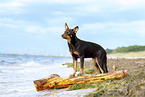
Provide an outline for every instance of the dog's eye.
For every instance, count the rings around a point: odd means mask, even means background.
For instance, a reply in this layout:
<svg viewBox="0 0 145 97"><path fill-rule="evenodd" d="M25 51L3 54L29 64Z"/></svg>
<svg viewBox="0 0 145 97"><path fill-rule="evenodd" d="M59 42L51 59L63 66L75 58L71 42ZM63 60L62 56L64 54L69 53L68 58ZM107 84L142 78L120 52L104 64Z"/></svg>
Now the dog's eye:
<svg viewBox="0 0 145 97"><path fill-rule="evenodd" d="M70 32L67 32L68 35L70 35Z"/></svg>

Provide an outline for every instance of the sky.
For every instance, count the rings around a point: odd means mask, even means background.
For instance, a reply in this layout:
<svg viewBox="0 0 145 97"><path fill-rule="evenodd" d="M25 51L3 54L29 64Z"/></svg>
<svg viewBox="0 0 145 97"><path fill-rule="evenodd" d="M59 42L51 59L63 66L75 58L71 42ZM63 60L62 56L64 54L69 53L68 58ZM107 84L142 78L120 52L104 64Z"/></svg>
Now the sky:
<svg viewBox="0 0 145 97"><path fill-rule="evenodd" d="M79 29L77 33L77 37L81 39L99 44L106 49L114 49L118 47L126 46L139 45L145 45L145 0L1 0L0 3L0 53L17 54L24 54L43 55L66 56L70 56L67 43L66 39L65 41L61 36L64 32L65 28L65 23L67 23L70 28L74 28L75 26L79 26Z"/></svg>

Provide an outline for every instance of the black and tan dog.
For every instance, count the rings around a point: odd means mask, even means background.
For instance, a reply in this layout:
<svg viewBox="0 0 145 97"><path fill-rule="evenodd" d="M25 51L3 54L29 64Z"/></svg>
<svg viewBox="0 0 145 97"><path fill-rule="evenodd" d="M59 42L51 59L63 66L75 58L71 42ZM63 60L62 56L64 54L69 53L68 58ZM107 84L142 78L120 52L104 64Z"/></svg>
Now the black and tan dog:
<svg viewBox="0 0 145 97"><path fill-rule="evenodd" d="M69 76L71 77L75 76L76 72L77 64L77 59L80 58L80 71L79 75L83 75L84 65L84 58L93 58L93 62L96 70L98 73L106 73L108 72L107 67L107 59L106 52L100 45L93 43L81 40L80 39L76 37L76 34L79 28L77 25L74 29L69 29L68 25L65 22L65 30L63 35L61 36L68 41L69 50L73 58L74 68L74 72Z"/></svg>

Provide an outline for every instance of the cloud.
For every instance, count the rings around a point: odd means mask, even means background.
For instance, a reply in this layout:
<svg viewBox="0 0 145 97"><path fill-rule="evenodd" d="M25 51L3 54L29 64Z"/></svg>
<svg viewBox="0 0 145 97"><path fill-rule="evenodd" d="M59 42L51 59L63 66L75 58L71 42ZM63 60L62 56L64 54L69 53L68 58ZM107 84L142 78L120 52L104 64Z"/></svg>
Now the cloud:
<svg viewBox="0 0 145 97"><path fill-rule="evenodd" d="M98 33L105 33L103 34L112 33L117 33L130 34L134 34L141 35L139 36L145 35L145 30L144 26L145 24L145 20L141 20L143 21L135 21L120 23L112 22L100 23L84 24L81 26L81 29L84 29L81 31L88 31L93 34Z"/></svg>
<svg viewBox="0 0 145 97"><path fill-rule="evenodd" d="M61 11L55 11L53 12L52 13L52 14L57 15L61 15L65 14Z"/></svg>
<svg viewBox="0 0 145 97"><path fill-rule="evenodd" d="M141 20L143 21L133 21L131 25L133 25L131 27L134 31L135 29L135 32L139 35L141 36L139 37L144 37L145 35L145 29L144 24L145 26L145 20Z"/></svg>
<svg viewBox="0 0 145 97"><path fill-rule="evenodd" d="M5 27L16 29L20 27L19 26L22 24L25 24L27 22L23 20L15 20L11 18L0 18L0 27L4 26Z"/></svg>
<svg viewBox="0 0 145 97"><path fill-rule="evenodd" d="M49 34L50 36L53 35L57 35L61 33L64 29L61 27L54 26L48 27L42 27L37 25L25 26L27 25L23 26L25 28L26 32L32 33L35 34L42 34L40 35L45 34Z"/></svg>
<svg viewBox="0 0 145 97"><path fill-rule="evenodd" d="M145 8L144 4L145 6L145 0L130 0L132 1L128 0L117 0L117 2L121 7L120 8L121 10L128 9L132 9L141 8Z"/></svg>
<svg viewBox="0 0 145 97"><path fill-rule="evenodd" d="M52 13L56 15L74 15L87 16L91 14L100 13L112 12L116 11L117 12L127 10L142 8L145 8L144 3L145 5L145 1L143 0L131 0L133 1L125 0L93 0L11 0L11 1L3 3L0 4L1 8L2 6L2 11L1 9L0 13L8 12L16 14L20 14L25 13L28 9L26 11L27 6L32 5L32 6L36 4L42 4L53 5L57 4L59 6L57 6L58 8L61 4L62 5L60 9L56 10L55 11L54 9ZM66 10L70 9L74 9L69 12L63 11L66 9ZM63 6L64 8L65 9L61 10ZM72 7L67 6L65 5L69 5ZM71 6L72 5L74 6Z"/></svg>
<svg viewBox="0 0 145 97"><path fill-rule="evenodd" d="M55 25L47 26L49 27L45 26L38 25L34 22L30 21L19 20L15 20L11 18L0 18L0 27L2 28L4 27L15 30L21 29L22 30L18 33L25 32L26 32L30 34L48 34L48 33L52 35L53 33L53 35L62 33L64 29L61 25L59 26ZM54 21L55 22L55 24L59 22L60 22L61 22L61 18L60 21L58 20ZM53 21L52 19L52 21L48 20L49 23L51 24ZM14 31L13 33L15 33Z"/></svg>
<svg viewBox="0 0 145 97"><path fill-rule="evenodd" d="M43 15L37 14L41 12L40 11L34 15L30 13L26 15L23 16L27 18L22 18L23 17L21 14L20 19L20 20L15 17L15 19L11 19L5 18L1 24L0 23L1 27L3 25L10 27L16 28L17 27L21 27L25 28L25 31L28 32L43 33L47 33L48 29L46 26L50 27L54 27L58 28L61 27L58 25L61 25L66 22L69 24L78 24L83 25L84 30L85 29L89 29L89 25L91 26L90 30L93 33L97 33L92 30L91 29L99 30L105 32L107 32L103 29L110 29L106 31L114 31L114 29L118 30L116 29L122 28L122 30L120 30L122 32L123 29L128 26L128 27L125 32L127 32L127 29L131 31L133 31L132 30L129 25L130 25L132 21L136 21L134 17L129 23L123 23L115 22L115 19L119 21L124 20L131 18L132 17L126 17L128 16L124 14L126 13L121 13L117 12L120 11L124 8L123 10L125 10L133 8L139 8L141 4L142 8L145 1L143 0L134 0L131 2L132 1L122 0L96 0L86 0L84 3L84 0L37 0L13 0L10 2L1 3L0 6L4 9L0 11L0 13L4 12L8 14L10 14L7 12L18 14L19 12L19 14L27 10L25 9L28 3L29 6L34 3L36 3L32 6L34 7L31 11L37 10L35 8L34 5L40 2L41 2L41 4L45 3L49 4L50 3L58 3L63 4L60 6L59 4L57 9L53 9L51 13L48 9L49 14L44 14L51 18L47 18L47 16L44 17ZM59 7L62 7L68 4L75 4L73 6L69 7L69 5L67 7L70 9L64 10L67 8L61 8L59 11ZM37 16L37 20L33 19L32 19L29 21L25 19L29 18L31 18L27 16ZM141 28L138 32L143 33L144 29ZM137 27L133 27L134 29L138 27L140 27L136 23ZM43 22L44 22L47 24L42 26ZM47 8L46 9L43 13L47 11ZM114 11L119 13L117 13L114 14ZM87 17L81 17L82 15ZM120 14L123 16L121 18ZM104 23L100 23L103 21L104 21ZM113 13L108 13L108 12L112 12ZM88 20L85 22L83 21ZM134 23L132 26L135 25ZM88 24L85 23L88 22ZM102 13L104 14L99 14ZM91 17L93 16L94 18ZM41 21L44 20L46 21ZM95 22L98 21L97 23ZM39 20L38 18L39 16Z"/></svg>
<svg viewBox="0 0 145 97"><path fill-rule="evenodd" d="M92 13L109 13L111 14L115 12L120 12L130 10L134 11L136 10L145 9L145 1L143 0L130 0L132 1L128 0L91 0L87 2L84 2L78 6L75 7L76 11L76 12L80 13L79 12L83 14L81 15L86 15L91 14L95 15Z"/></svg>
<svg viewBox="0 0 145 97"><path fill-rule="evenodd" d="M35 25L28 26L24 25L23 27L24 27L26 32L37 34L35 33L39 34L37 33L46 34L47 33L46 29L41 27L37 25L33 26Z"/></svg>
<svg viewBox="0 0 145 97"><path fill-rule="evenodd" d="M88 3L88 2L93 2L96 1L96 0L10 0L14 2L15 1L15 2L22 2L22 3L33 3L36 2L39 3L40 1L41 3L49 3L50 4L58 3L58 4L72 4L72 3L75 3L78 4L78 3ZM98 0L97 0L98 1Z"/></svg>
<svg viewBox="0 0 145 97"><path fill-rule="evenodd" d="M0 7L10 7L8 8L17 7L22 7L24 5L22 3L14 2L9 2L7 3L2 3L1 2Z"/></svg>
<svg viewBox="0 0 145 97"><path fill-rule="evenodd" d="M67 17L63 16L65 17L53 18L49 19L51 18L46 19L47 24L52 25L58 25L56 26L64 24L66 22L70 23L74 23L75 21L75 19L71 17Z"/></svg>
<svg viewBox="0 0 145 97"><path fill-rule="evenodd" d="M21 7L25 7L23 6L25 5L19 2L3 2L5 3L0 3L0 11L1 9L0 13L3 14L19 14L24 12L24 9Z"/></svg>

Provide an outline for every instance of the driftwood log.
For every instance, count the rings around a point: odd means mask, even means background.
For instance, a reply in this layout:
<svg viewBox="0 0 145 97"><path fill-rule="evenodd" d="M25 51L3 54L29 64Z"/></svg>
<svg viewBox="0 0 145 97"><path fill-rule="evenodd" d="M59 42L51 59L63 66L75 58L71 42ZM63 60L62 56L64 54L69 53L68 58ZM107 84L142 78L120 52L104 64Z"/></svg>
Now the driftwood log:
<svg viewBox="0 0 145 97"><path fill-rule="evenodd" d="M52 74L50 77L34 81L35 86L37 90L38 91L52 89L65 88L69 86L74 84L75 83L80 83L84 84L88 83L99 82L111 79L119 79L124 77L128 75L127 70L123 70L121 71L115 71L111 73L100 74L96 75L89 75L79 76L72 78L61 78L60 76L56 74Z"/></svg>

